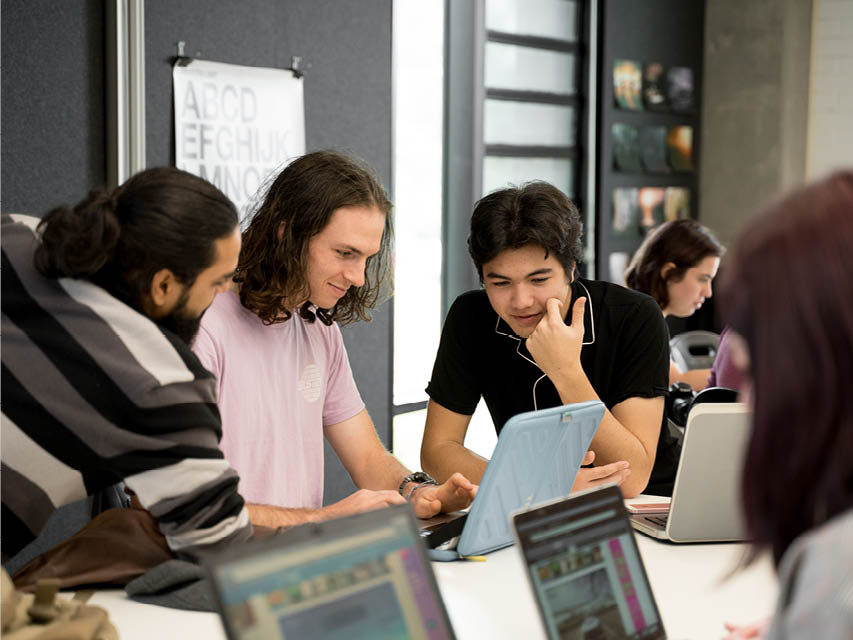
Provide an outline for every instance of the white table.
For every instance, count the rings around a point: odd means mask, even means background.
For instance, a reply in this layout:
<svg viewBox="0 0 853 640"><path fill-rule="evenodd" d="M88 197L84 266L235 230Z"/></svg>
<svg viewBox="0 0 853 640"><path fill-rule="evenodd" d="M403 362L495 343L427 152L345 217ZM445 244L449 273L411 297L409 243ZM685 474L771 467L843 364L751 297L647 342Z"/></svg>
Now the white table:
<svg viewBox="0 0 853 640"><path fill-rule="evenodd" d="M740 571L727 581L721 581L748 547L740 544L706 544L678 545L660 542L639 534L637 541L668 634L671 638L718 639L723 635L723 622L728 621L747 623L771 613L775 604L777 588L775 576L769 559L765 557L744 571ZM542 638L544 634L518 551L511 547L488 555L487 562L433 563L435 574L459 640L483 638ZM100 591L90 601L107 609L123 640L161 640L193 638L218 639L225 637L217 615L210 613L188 612L141 604L128 600L122 591Z"/></svg>
<svg viewBox="0 0 853 640"><path fill-rule="evenodd" d="M775 576L769 559L765 558L724 582L720 581L736 563L747 547L739 544L676 545L637 535L638 544L667 633L671 638L718 639L724 634L723 622L728 621L746 623L767 615L773 610L777 592ZM519 553L513 547L489 554L487 562L439 563L433 565L446 605L458 637L462 639L482 637L505 638L545 638Z"/></svg>

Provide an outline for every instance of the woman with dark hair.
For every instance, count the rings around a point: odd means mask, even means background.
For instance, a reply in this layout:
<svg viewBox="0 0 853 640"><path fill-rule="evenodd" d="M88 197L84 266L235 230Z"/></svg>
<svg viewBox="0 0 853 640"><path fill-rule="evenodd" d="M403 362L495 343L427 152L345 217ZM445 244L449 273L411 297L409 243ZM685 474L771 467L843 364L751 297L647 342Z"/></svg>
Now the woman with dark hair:
<svg viewBox="0 0 853 640"><path fill-rule="evenodd" d="M694 220L685 219L666 222L655 230L647 237L633 257L625 273L625 279L628 287L649 295L656 301L665 316L686 317L692 315L712 294L711 283L718 269L724 248L708 229ZM704 369L682 371L674 362L670 361L670 384L680 381L687 382L696 390L704 389L710 370Z"/></svg>
<svg viewBox="0 0 853 640"><path fill-rule="evenodd" d="M243 245L232 288L216 301L204 318L194 349L204 365L218 376L218 404L223 420L222 447L227 458L241 472L241 489L248 502L253 523L277 527L342 516L410 499L417 516L426 517L468 506L476 488L458 473L439 486L423 472L412 474L383 447L356 387L339 325L367 318L386 286L391 256L391 201L368 167L351 157L333 151L317 151L294 160L274 178L243 236ZM360 491L324 508L324 437L329 442Z"/></svg>
<svg viewBox="0 0 853 640"><path fill-rule="evenodd" d="M723 314L732 331L732 355L745 377L744 398L753 408L753 424L743 475L742 496L748 534L754 545L749 562L765 549L770 551L778 571L781 589L778 607L767 629L767 638L853 638L853 398L849 389L853 374L853 172L845 171L793 193L749 223L737 242L722 287ZM750 637L730 626L736 637Z"/></svg>

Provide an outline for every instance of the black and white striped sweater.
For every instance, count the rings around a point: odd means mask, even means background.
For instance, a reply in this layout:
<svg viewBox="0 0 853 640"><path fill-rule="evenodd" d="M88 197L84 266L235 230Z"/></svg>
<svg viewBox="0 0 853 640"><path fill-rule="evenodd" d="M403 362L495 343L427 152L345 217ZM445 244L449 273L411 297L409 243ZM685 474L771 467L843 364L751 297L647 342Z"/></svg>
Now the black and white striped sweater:
<svg viewBox="0 0 853 640"><path fill-rule="evenodd" d="M238 474L227 464L218 445L221 429L213 376L203 368L186 343L89 281L45 278L34 268L33 253L38 241L35 228L39 220L28 216L2 216L2 434L0 450L2 465L2 554L4 562L34 538L55 510L122 479L155 518L173 551L191 554L249 538L253 529L238 489Z"/></svg>

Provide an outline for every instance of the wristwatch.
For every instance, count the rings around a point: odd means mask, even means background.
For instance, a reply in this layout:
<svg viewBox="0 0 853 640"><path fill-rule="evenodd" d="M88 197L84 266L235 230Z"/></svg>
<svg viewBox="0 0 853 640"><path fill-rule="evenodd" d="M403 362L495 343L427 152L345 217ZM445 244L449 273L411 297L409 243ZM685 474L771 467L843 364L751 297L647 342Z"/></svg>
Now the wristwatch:
<svg viewBox="0 0 853 640"><path fill-rule="evenodd" d="M402 497L404 487L409 483L413 482L419 485L438 485L437 481L423 471L416 471L404 477L399 486L398 491Z"/></svg>

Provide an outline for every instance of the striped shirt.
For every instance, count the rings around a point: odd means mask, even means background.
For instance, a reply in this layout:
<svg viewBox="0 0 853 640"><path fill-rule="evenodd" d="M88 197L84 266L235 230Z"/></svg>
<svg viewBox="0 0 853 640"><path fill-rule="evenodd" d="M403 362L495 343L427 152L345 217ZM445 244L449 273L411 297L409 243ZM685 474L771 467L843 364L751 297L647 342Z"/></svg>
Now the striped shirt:
<svg viewBox="0 0 853 640"><path fill-rule="evenodd" d="M87 280L45 278L34 268L33 255L37 242L35 217L3 215L2 222L2 448L0 452L2 493L2 554L4 562L38 535L55 509L123 480L158 521L161 530L174 552L190 553L248 539L253 529L237 487L239 478L220 452L221 422L216 403L214 379L183 341Z"/></svg>

